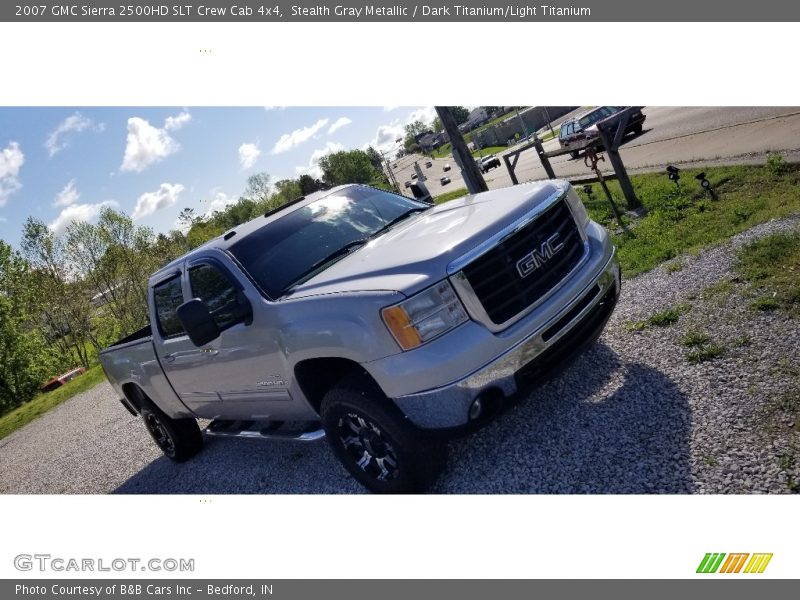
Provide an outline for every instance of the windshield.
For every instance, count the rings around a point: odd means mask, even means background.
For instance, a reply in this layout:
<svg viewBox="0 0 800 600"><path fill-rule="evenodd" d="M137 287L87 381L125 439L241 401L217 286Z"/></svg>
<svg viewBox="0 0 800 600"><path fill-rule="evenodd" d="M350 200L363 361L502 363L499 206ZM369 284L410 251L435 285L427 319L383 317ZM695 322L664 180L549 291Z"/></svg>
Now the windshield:
<svg viewBox="0 0 800 600"><path fill-rule="evenodd" d="M370 188L350 187L323 197L268 223L231 246L229 250L269 298L275 299L284 295L293 286L319 273L339 259L357 250L371 237L382 232L387 226L415 212L428 209L430 205L394 194Z"/></svg>

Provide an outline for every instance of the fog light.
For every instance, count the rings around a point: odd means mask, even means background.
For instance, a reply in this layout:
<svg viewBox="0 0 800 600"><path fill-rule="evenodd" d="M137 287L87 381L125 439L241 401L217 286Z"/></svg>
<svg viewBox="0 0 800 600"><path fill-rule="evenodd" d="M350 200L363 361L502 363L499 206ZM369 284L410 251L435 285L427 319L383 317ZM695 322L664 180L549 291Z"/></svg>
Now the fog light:
<svg viewBox="0 0 800 600"><path fill-rule="evenodd" d="M475 399L470 407L468 416L470 420L475 420L479 418L483 412L483 403L480 397Z"/></svg>

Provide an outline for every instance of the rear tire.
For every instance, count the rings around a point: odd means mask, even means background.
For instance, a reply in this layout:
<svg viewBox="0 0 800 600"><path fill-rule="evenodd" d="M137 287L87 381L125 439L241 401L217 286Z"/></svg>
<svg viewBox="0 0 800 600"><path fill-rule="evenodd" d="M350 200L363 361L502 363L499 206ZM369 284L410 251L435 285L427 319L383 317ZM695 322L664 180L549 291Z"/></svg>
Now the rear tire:
<svg viewBox="0 0 800 600"><path fill-rule="evenodd" d="M175 419L168 416L153 404L147 403L142 407L140 412L146 428L157 445L168 458L178 463L183 462L194 456L203 448L203 437L196 420L191 418Z"/></svg>
<svg viewBox="0 0 800 600"><path fill-rule="evenodd" d="M571 150L570 155L573 159L575 159L579 158L579 151L572 151Z"/></svg>
<svg viewBox="0 0 800 600"><path fill-rule="evenodd" d="M366 374L360 373L344 379L324 396L320 412L327 439L337 457L354 478L372 492L394 494L423 492L434 482L446 465L447 442L431 439L409 422Z"/></svg>

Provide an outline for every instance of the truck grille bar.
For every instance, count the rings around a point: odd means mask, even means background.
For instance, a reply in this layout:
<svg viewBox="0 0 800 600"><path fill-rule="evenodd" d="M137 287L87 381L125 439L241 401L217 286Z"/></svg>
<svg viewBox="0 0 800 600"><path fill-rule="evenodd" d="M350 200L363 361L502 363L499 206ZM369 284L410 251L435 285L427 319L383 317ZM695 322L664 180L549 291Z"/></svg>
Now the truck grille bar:
<svg viewBox="0 0 800 600"><path fill-rule="evenodd" d="M463 268L463 273L490 320L496 325L506 324L516 316L539 302L574 270L584 256L584 245L582 237L566 201L561 199L532 221Z"/></svg>

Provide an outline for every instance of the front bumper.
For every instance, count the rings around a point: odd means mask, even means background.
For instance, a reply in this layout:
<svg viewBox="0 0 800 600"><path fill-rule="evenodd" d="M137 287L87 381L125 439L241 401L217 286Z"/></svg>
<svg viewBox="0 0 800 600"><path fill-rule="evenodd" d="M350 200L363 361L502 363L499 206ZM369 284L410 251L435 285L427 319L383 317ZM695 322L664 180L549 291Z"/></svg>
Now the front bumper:
<svg viewBox="0 0 800 600"><path fill-rule="evenodd" d="M393 398L400 410L418 427L428 429L445 429L461 427L469 423L469 410L475 399L489 394L510 397L527 384L566 361L599 336L614 308L620 292L620 266L615 252L600 272L575 298L550 320L508 351L463 379L443 387Z"/></svg>

